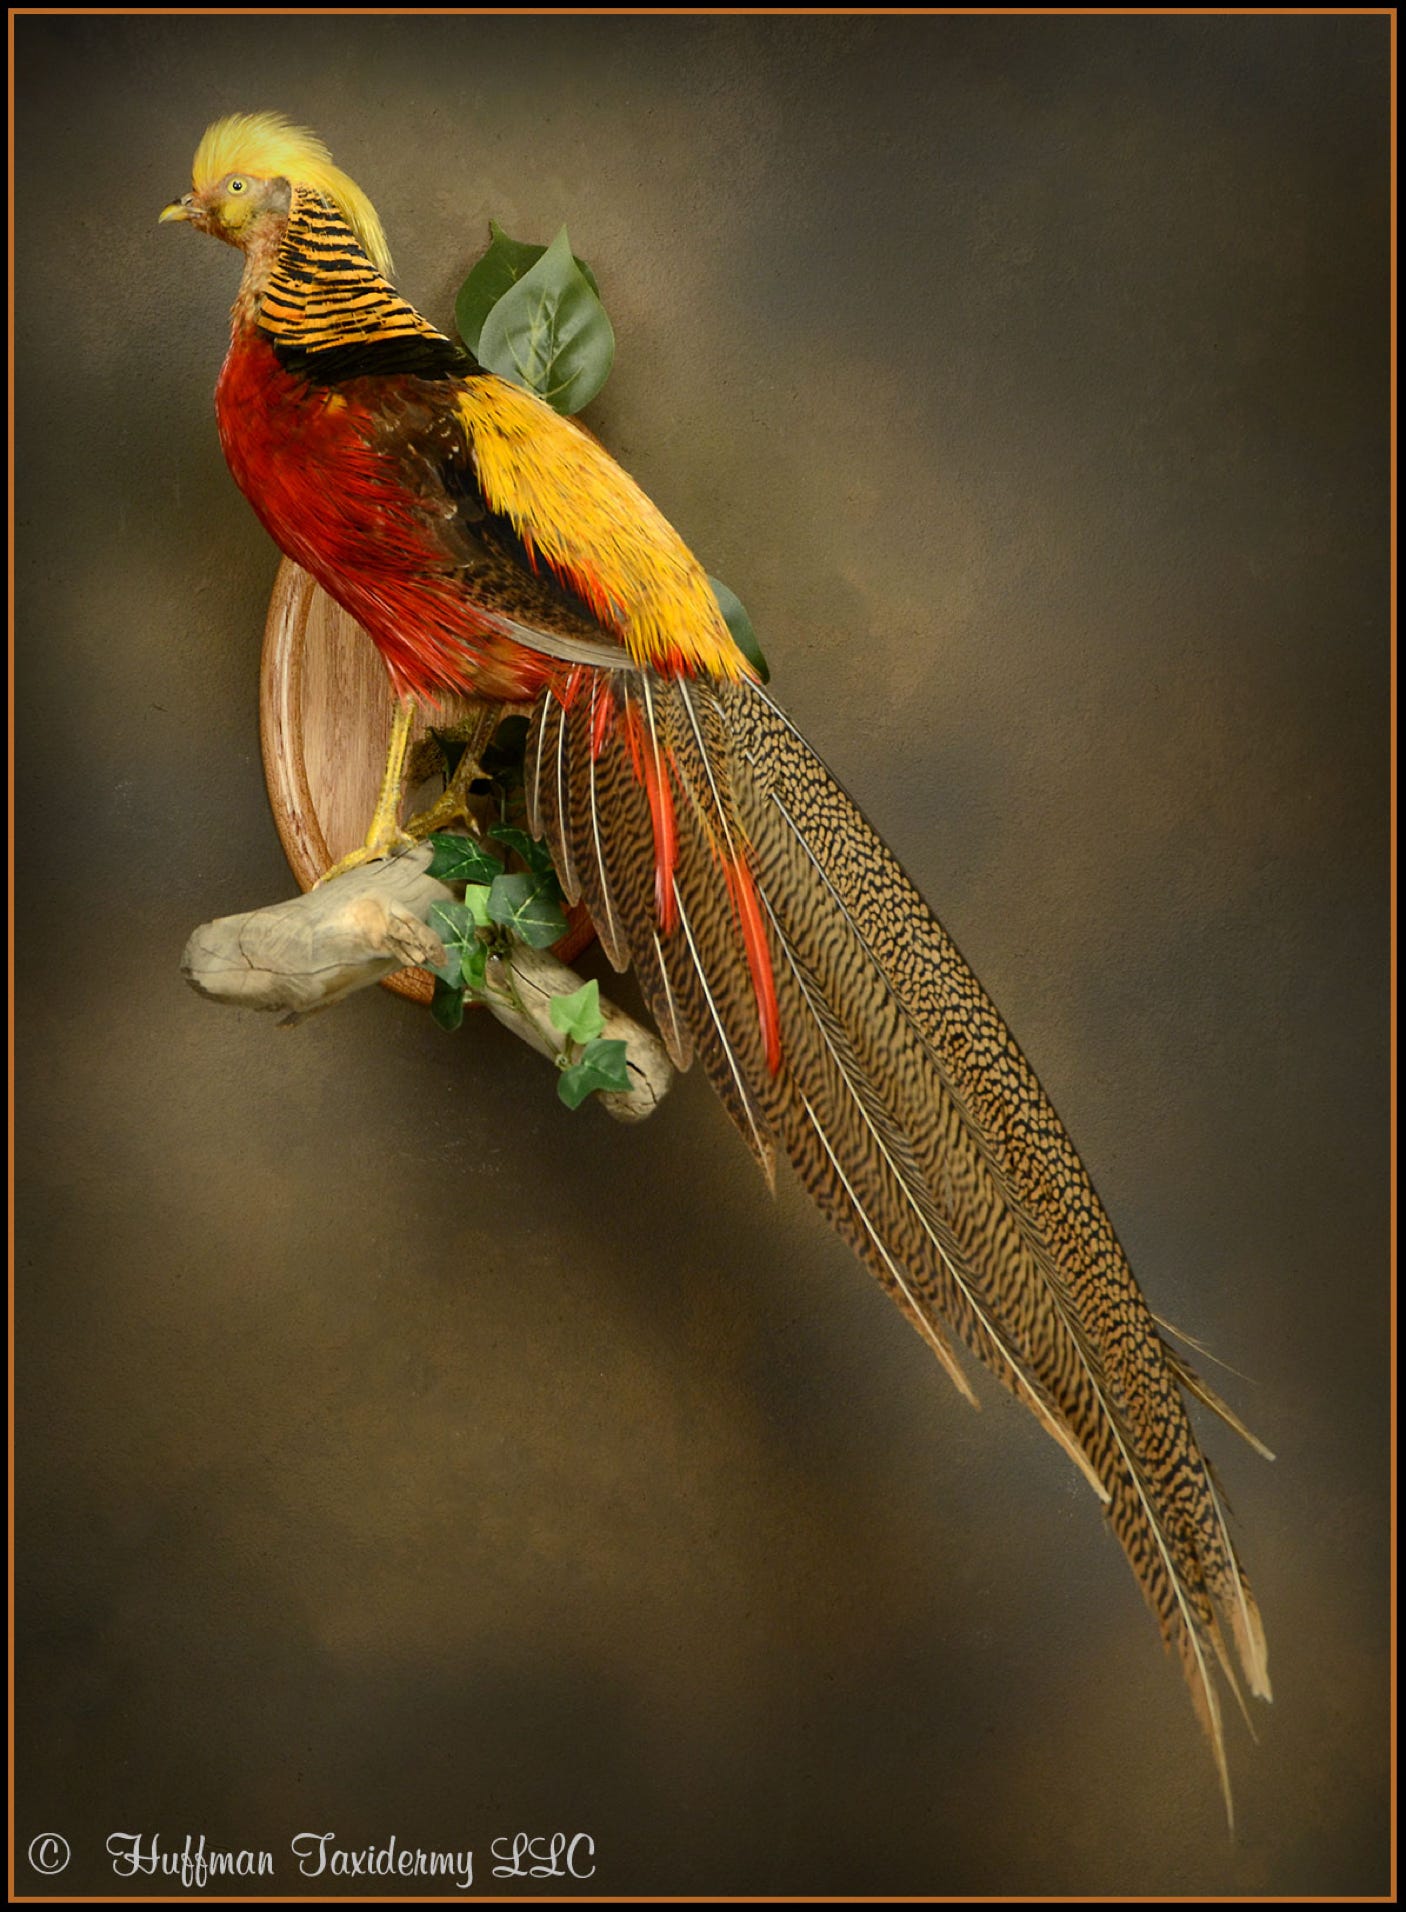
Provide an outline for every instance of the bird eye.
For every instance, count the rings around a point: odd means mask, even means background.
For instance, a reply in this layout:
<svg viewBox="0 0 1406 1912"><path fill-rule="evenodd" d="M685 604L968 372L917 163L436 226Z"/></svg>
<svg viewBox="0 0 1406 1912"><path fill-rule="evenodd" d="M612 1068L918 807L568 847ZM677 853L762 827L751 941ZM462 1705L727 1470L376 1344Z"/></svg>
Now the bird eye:
<svg viewBox="0 0 1406 1912"><path fill-rule="evenodd" d="M246 190L246 181L238 177L232 177L228 183L228 191L235 194L242 193Z"/></svg>

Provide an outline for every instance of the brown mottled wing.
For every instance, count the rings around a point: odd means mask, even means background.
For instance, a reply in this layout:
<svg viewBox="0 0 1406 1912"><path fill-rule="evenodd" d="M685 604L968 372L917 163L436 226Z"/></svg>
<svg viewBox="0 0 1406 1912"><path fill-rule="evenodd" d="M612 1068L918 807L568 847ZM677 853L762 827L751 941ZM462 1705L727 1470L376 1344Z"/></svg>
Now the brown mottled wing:
<svg viewBox="0 0 1406 1912"><path fill-rule="evenodd" d="M1229 1797L1213 1659L1234 1682L1219 1622L1225 1621L1252 1692L1270 1697L1263 1629L1181 1395L1189 1371L1167 1351L1074 1146L999 1014L900 866L791 724L760 689L621 672L592 674L568 703L545 698L528 744L528 786L536 827L551 841L567 891L584 899L617 968L631 960L678 1063L697 1052L752 1150L767 1168L779 1143L820 1208L870 1268L968 1394L949 1339L954 1332L1035 1414L1094 1484L1166 1640L1178 1653ZM718 873L721 853L745 853L761 900L782 1031L782 1067L769 1070L741 928ZM677 822L677 927L662 928L654 882L658 845L623 715L633 704L668 771Z"/></svg>
<svg viewBox="0 0 1406 1912"><path fill-rule="evenodd" d="M364 464L354 474L374 507L383 492L395 507L358 546L349 575L366 600L343 599L373 635L390 665L399 657L404 678L415 692L530 701L545 683L560 677L562 657L609 663L626 655L618 635L604 627L570 582L537 560L509 521L484 496L461 408L464 391L483 380L390 373L379 376L351 375L335 383L336 396L355 425L354 437L375 454L369 485Z"/></svg>

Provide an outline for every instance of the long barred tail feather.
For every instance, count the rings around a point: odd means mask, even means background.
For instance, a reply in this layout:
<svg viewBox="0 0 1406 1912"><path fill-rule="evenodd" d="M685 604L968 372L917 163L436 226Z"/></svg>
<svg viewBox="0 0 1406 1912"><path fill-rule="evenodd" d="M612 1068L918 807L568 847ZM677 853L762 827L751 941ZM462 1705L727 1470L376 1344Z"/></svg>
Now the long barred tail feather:
<svg viewBox="0 0 1406 1912"><path fill-rule="evenodd" d="M530 823L548 841L568 896L585 901L613 964L632 964L676 1064L698 1058L767 1175L780 1147L815 1201L931 1346L959 1390L975 1403L952 1342L956 1335L1033 1411L1097 1491L1167 1644L1179 1657L1232 1810L1213 1661L1240 1698L1222 1626L1252 1694L1271 1698L1263 1626L1229 1534L1221 1498L1188 1419L1183 1387L1267 1452L1162 1338L1075 1148L992 1002L894 858L786 717L758 686L577 666L538 705L527 752Z"/></svg>

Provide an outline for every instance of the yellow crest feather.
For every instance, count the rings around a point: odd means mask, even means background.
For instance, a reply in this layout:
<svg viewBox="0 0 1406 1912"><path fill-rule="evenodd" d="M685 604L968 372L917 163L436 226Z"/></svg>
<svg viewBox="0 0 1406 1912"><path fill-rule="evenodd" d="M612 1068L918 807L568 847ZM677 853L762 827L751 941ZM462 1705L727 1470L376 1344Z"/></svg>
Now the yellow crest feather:
<svg viewBox="0 0 1406 1912"><path fill-rule="evenodd" d="M292 184L315 190L334 203L347 220L375 269L388 279L393 266L380 218L364 192L334 164L326 144L308 129L293 126L281 113L234 114L212 124L201 138L193 163L193 187L200 193L231 172L266 178L284 177Z"/></svg>

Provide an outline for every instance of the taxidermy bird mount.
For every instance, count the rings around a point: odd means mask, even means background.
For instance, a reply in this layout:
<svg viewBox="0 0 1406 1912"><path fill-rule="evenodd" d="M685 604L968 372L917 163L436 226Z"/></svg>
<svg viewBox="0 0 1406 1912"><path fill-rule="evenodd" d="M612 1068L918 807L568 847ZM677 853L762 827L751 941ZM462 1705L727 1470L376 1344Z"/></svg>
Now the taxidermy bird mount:
<svg viewBox="0 0 1406 1912"><path fill-rule="evenodd" d="M529 816L571 901L583 900L614 967L632 965L675 1065L698 1059L768 1179L780 1149L818 1206L924 1337L959 1391L975 1402L953 1342L960 1339L1028 1407L1093 1487L1187 1682L1231 1807L1216 1669L1240 1698L1227 1637L1252 1695L1270 1699L1264 1629L1229 1533L1222 1497L1188 1419L1186 1391L1244 1428L1164 1340L1075 1148L998 1012L903 870L765 689L729 632L701 565L655 506L595 440L520 385L489 373L399 296L377 213L313 135L265 112L222 119L199 142L190 190L162 211L241 250L245 262L215 401L222 445L235 478L275 542L363 626L379 649L400 704L380 798L358 863L397 851L406 743L417 705L450 696L534 706L525 760Z"/></svg>

